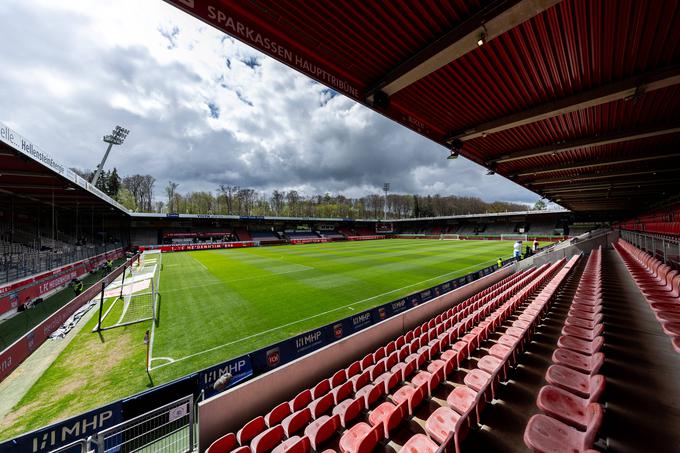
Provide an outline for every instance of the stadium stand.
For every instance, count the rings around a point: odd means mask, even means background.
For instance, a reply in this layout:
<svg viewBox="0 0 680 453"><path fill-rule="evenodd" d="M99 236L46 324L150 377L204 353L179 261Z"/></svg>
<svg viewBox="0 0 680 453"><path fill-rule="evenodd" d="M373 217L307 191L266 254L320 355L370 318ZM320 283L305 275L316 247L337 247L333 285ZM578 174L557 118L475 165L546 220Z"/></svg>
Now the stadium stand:
<svg viewBox="0 0 680 453"><path fill-rule="evenodd" d="M239 228L234 231L234 232L240 241L251 241L252 237L250 233L244 228Z"/></svg>
<svg viewBox="0 0 680 453"><path fill-rule="evenodd" d="M680 354L680 272L638 249L621 238L614 246L629 271L631 276L650 306L665 332L669 336L675 350Z"/></svg>
<svg viewBox="0 0 680 453"><path fill-rule="evenodd" d="M287 231L286 233L285 231L285 236L290 239L319 239L320 235L317 233L312 231L306 232L301 231L295 232Z"/></svg>
<svg viewBox="0 0 680 453"><path fill-rule="evenodd" d="M313 449L320 451L322 444L339 446L339 450L346 453L371 451L377 444L403 438L399 433L408 419L421 416L419 407L426 401L435 402L432 391L441 386L454 386L443 403L425 418L426 436L422 434L408 435L402 447L407 451L436 451L442 446L453 443L458 451L458 444L472 427L477 425L483 408L494 399L500 381L505 380L509 369L522 349L522 338L529 327L516 320L489 350L489 354L480 360L477 367L460 376L460 365L465 360L518 310L528 315L540 312L541 307L563 280L579 257L568 260L564 259L512 275L381 347L344 368L332 372L327 379L272 408L270 412L248 422L236 433L227 433L205 450L210 453L237 451L249 447L251 451L264 451L263 444L274 451L287 451L288 445L307 445L306 437ZM526 302L538 291L538 296L531 304Z"/></svg>
<svg viewBox="0 0 680 453"><path fill-rule="evenodd" d="M251 231L250 234L251 239L256 241L279 242L282 240L278 235L278 234L272 231Z"/></svg>

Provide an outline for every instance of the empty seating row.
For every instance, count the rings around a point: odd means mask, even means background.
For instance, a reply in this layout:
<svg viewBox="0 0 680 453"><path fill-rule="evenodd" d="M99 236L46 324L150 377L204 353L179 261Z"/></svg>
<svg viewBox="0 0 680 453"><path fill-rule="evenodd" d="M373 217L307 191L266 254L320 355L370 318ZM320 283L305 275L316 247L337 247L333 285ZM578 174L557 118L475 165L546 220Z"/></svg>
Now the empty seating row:
<svg viewBox="0 0 680 453"><path fill-rule="evenodd" d="M480 423L480 415L487 403L491 403L495 398L498 384L507 379L509 367L513 367L522 345L522 330L510 326L488 350L488 354L478 360L475 368L468 371L463 379L463 385L455 387L447 396L447 405L437 409L426 419L425 430L434 442L427 448L422 437L414 436L419 445L418 451L435 451L436 445L451 437L457 452L460 452L460 442L464 439L470 428ZM467 347L457 348L460 342L453 344L452 351L462 350L457 359L457 364L466 359L507 320L543 284L564 264L564 259L550 266L545 265L543 269L526 280L524 288L503 303L497 305L493 311L464 337L467 341Z"/></svg>
<svg viewBox="0 0 680 453"><path fill-rule="evenodd" d="M547 270L547 265L540 270L535 269L515 274L488 288L375 351L344 369L339 370L313 387L302 391L290 401L282 402L265 415L256 417L235 434L227 434L211 445L207 452L252 451L306 451L315 450L339 431L343 431L339 444L342 452L369 451L380 441L389 438L390 432L406 418L413 415L413 411L447 375L456 368L461 357L467 355L477 340L475 335L468 337L465 333L500 304L519 292L528 292L528 283ZM350 423L367 412L367 422ZM462 339L451 346L458 337Z"/></svg>
<svg viewBox="0 0 680 453"><path fill-rule="evenodd" d="M666 334L670 337L675 350L680 354L680 272L674 269L622 239L618 239L614 246L649 305Z"/></svg>
<svg viewBox="0 0 680 453"><path fill-rule="evenodd" d="M538 393L537 406L545 414L533 415L527 425L524 435L524 443L535 452L584 452L591 448L602 422L603 411L598 402L604 390L605 378L597 373L603 361L603 355L599 351L603 342L602 334L603 328L601 311L602 305L602 250L598 249L592 252L586 265L563 326L562 333L552 357L553 363L548 369L545 376L547 383Z"/></svg>

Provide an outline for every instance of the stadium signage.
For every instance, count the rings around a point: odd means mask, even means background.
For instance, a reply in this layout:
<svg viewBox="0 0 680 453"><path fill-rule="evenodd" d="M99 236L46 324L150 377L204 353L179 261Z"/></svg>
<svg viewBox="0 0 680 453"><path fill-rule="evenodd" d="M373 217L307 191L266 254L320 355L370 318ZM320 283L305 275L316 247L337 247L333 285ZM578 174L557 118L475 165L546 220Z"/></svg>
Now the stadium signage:
<svg viewBox="0 0 680 453"><path fill-rule="evenodd" d="M252 362L250 356L243 356L217 365L201 371L198 377L198 393L203 392L206 397L212 396L234 386L239 383L249 378L253 375L253 371ZM231 374L232 378L224 388L215 388L215 384L221 377L227 373Z"/></svg>
<svg viewBox="0 0 680 453"><path fill-rule="evenodd" d="M295 345L298 353L303 352L310 349L315 347L322 343L323 339L323 331L321 329L305 334L299 336L294 339Z"/></svg>
<svg viewBox="0 0 680 453"><path fill-rule="evenodd" d="M261 32L247 23L245 19L232 14L223 7L218 7L205 1L194 1L188 4L186 0L166 0L179 8L197 16L228 34L256 48L274 58L341 92L355 99L359 99L361 94L360 90L347 80L337 77L298 52L284 45L271 36ZM238 5L230 7L236 9Z"/></svg>
<svg viewBox="0 0 680 453"><path fill-rule="evenodd" d="M0 444L0 452L25 452L38 453L47 452L96 433L96 432L110 427L122 422L122 405L120 401L110 405L99 408L25 435ZM80 444L67 452L80 452Z"/></svg>
<svg viewBox="0 0 680 453"><path fill-rule="evenodd" d="M4 142L22 153L31 157L35 160L47 166L56 171L60 174L64 174L65 169L50 156L42 151L30 142L8 127L0 124L0 138Z"/></svg>

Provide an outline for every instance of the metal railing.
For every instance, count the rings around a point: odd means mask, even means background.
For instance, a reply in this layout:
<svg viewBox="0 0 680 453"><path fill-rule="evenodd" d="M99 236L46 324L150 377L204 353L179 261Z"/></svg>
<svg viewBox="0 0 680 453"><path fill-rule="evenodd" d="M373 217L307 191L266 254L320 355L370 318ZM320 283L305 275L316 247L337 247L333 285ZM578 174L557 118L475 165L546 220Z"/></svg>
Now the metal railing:
<svg viewBox="0 0 680 453"><path fill-rule="evenodd" d="M195 444L195 411L192 394L183 398L102 431L93 436L91 444L97 453L120 452L159 452L188 453L194 450Z"/></svg>
<svg viewBox="0 0 680 453"><path fill-rule="evenodd" d="M108 244L97 246L74 246L69 248L40 251L23 246L19 247L16 245L0 250L0 284L2 284L47 271L110 251L121 247L121 244Z"/></svg>
<svg viewBox="0 0 680 453"><path fill-rule="evenodd" d="M669 265L680 270L680 238L674 238L667 236L644 233L631 231L621 230L621 237L638 248L648 253L664 263Z"/></svg>

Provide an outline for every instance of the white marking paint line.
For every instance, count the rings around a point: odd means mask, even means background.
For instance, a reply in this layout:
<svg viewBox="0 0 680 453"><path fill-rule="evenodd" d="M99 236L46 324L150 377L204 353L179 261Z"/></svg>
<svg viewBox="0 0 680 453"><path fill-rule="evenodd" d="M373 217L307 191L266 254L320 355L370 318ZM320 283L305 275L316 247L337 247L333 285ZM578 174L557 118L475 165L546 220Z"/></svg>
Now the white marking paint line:
<svg viewBox="0 0 680 453"><path fill-rule="evenodd" d="M209 272L208 268L201 262L200 261L189 254L188 256L190 257L199 264L207 271Z"/></svg>
<svg viewBox="0 0 680 453"><path fill-rule="evenodd" d="M291 326L332 313L338 311L349 308L355 305L362 303L418 285L422 283L438 279L447 276L462 272L474 267L482 269L486 264L495 262L492 260L486 263L480 263L437 276L409 285L386 292L330 310L316 314L306 318L301 319L270 329L224 344L177 359L172 362L163 364L150 368L150 371L197 356L211 352L249 339L258 337Z"/></svg>

